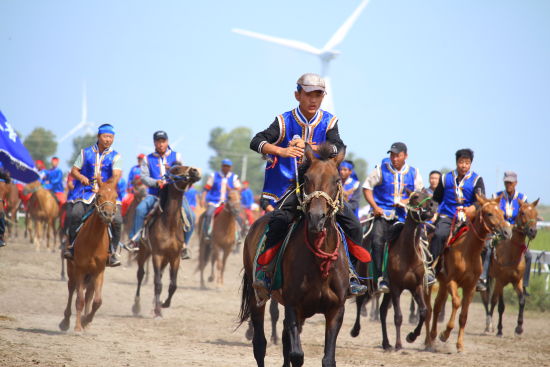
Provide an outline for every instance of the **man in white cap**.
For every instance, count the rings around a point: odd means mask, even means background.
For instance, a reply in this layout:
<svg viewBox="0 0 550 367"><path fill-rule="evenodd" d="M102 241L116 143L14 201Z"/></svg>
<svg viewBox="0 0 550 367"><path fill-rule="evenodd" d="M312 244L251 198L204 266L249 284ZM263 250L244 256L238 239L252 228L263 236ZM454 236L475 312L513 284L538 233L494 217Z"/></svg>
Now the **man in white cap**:
<svg viewBox="0 0 550 367"><path fill-rule="evenodd" d="M504 218L512 225L514 225L521 206L519 202L520 200L526 202L528 197L524 194L516 191L517 181L517 174L512 171L506 171L503 178L505 189L504 191L500 191L493 195L493 198L501 197L500 204L500 208L504 213ZM487 243L483 264L483 271L480 277L476 290L481 291L486 291L486 282L492 254L492 248L490 239ZM524 289L525 291L529 283L531 262L531 252L527 249L525 256L526 266L524 276Z"/></svg>
<svg viewBox="0 0 550 367"><path fill-rule="evenodd" d="M267 253L283 240L290 224L298 214L298 199L295 190L295 159L300 161L304 154L305 142L308 142L315 151L318 145L327 142L331 144L335 155L346 147L339 136L338 125L338 119L330 113L320 109L321 104L325 95L325 81L317 74L308 73L301 76L297 82L297 90L293 93L300 106L292 110L279 115L267 129L256 134L249 145L252 150L269 157L266 167L263 191L260 202L261 207L265 210L270 211L274 210L268 225L269 229L266 235L265 247L258 262L264 270L268 268L269 263L261 264L262 255ZM362 232L360 224L347 202L342 210L335 215L337 220L352 242L360 246L362 238ZM266 300L269 296L270 288L268 275L264 273L252 284L259 298ZM350 294L355 295L363 294L367 291L366 286L360 284L356 278L350 278Z"/></svg>

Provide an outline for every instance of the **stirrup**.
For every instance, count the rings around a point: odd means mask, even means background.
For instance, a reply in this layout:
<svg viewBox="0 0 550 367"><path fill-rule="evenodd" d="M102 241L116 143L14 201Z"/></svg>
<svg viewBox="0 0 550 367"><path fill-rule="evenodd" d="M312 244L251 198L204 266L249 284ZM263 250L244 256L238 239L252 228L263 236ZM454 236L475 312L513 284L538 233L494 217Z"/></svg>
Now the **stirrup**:
<svg viewBox="0 0 550 367"><path fill-rule="evenodd" d="M107 262L107 266L112 267L116 267L121 265L118 254L115 252L116 253L109 254L109 256Z"/></svg>

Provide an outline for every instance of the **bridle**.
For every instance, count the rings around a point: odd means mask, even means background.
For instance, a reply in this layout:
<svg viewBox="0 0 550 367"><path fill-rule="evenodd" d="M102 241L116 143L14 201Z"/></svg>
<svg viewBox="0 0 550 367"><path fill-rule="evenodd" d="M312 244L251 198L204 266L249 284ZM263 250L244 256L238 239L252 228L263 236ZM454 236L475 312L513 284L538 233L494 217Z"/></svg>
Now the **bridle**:
<svg viewBox="0 0 550 367"><path fill-rule="evenodd" d="M487 224L484 219L483 212L483 208L488 205L492 204L496 206L498 204L490 203L492 202L488 202L484 204L483 204L481 208L478 211L478 215L480 223L482 224L487 233L485 237L481 237L475 227L473 222L470 220L468 220L470 223L469 227L477 238L482 241L485 241L488 235L494 233L495 231L494 229L490 228Z"/></svg>
<svg viewBox="0 0 550 367"><path fill-rule="evenodd" d="M330 195L323 191L318 190L308 194L304 192L303 199L300 205L303 212L306 213L306 208L310 203L314 199L318 198L322 198L326 200L327 204L331 209L328 217L333 217L337 212L343 208L344 202L344 193L341 181L339 181L337 185L337 190L335 198L331 198Z"/></svg>
<svg viewBox="0 0 550 367"><path fill-rule="evenodd" d="M185 192L185 189L181 189L177 184L179 182L187 182L191 179L190 175L188 175L190 168L189 166L186 171L183 174L179 175L174 174L170 172L166 172L164 176L164 180L165 179L167 184L172 184L175 189L181 192Z"/></svg>
<svg viewBox="0 0 550 367"><path fill-rule="evenodd" d="M109 201L105 201L99 204L98 203L95 199L94 204L94 205L96 209L100 216L104 219L106 219L110 217L111 213L116 213L116 202ZM115 208L111 210L107 210L106 207Z"/></svg>
<svg viewBox="0 0 550 367"><path fill-rule="evenodd" d="M416 222L420 224L425 223L427 219L425 220L422 219L422 214L423 214L429 210L421 206L433 197L429 196L425 198L417 204L412 206L410 205L404 205L407 210L411 215L411 218ZM415 215L417 216L415 219Z"/></svg>

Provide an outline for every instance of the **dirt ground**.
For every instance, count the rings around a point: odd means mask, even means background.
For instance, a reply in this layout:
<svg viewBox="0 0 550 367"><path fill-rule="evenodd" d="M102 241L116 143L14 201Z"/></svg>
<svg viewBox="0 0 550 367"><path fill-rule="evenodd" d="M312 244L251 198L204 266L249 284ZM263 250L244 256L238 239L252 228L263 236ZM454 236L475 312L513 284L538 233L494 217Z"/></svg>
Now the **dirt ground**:
<svg viewBox="0 0 550 367"><path fill-rule="evenodd" d="M245 326L234 332L240 299L239 295L241 255L232 255L229 259L225 285L218 290L212 285L207 291L199 290L199 274L195 273L196 259L182 262L179 275L179 287L169 309L164 309L163 318L155 320L152 315L153 286L151 279L142 290L142 316L134 317L131 312L136 284L135 266L107 269L103 295L103 304L90 327L81 334L73 332L74 314L69 332L61 332L58 327L66 303L67 293L66 283L59 280L60 265L58 252L37 252L25 241L10 241L8 246L0 249L0 366L7 366L227 366L255 366L251 344L244 336ZM484 334L484 318L481 304L472 305L465 336L465 351L458 355L455 348L456 332L452 334L448 344L437 343L437 352L427 352L423 350L424 331L416 343L404 345L404 350L397 352L384 352L381 346L380 325L363 318L363 329L359 338L351 338L349 333L355 316L355 305L349 302L337 346L337 362L339 366L528 366L550 366L550 318L546 314L526 313L524 336L515 337L513 333L516 316L514 311L505 314L503 338ZM306 366L320 366L324 342L324 320L320 315L306 321L302 337ZM266 366L282 366L281 345L268 344ZM390 341L394 343L393 313L389 312ZM412 329L412 325L404 323L402 338ZM410 299L408 295L402 301L405 309ZM165 273L164 292L168 289L168 279ZM280 332L282 325L281 319L278 326ZM409 319L407 310L404 319ZM193 254L198 254L195 246Z"/></svg>

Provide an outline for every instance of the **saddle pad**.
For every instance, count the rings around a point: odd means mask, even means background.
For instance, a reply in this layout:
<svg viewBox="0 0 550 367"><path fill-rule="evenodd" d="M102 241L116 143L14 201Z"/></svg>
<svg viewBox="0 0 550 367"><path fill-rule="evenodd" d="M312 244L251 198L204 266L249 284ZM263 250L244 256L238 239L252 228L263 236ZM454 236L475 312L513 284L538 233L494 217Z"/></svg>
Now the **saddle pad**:
<svg viewBox="0 0 550 367"><path fill-rule="evenodd" d="M461 236L469 230L469 227L467 226L463 226L456 234L449 239L447 247L451 247Z"/></svg>
<svg viewBox="0 0 550 367"><path fill-rule="evenodd" d="M213 216L215 218L224 208L224 204L221 204L220 206L215 209Z"/></svg>

